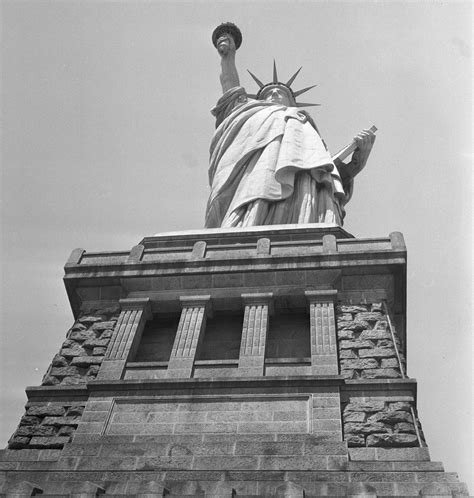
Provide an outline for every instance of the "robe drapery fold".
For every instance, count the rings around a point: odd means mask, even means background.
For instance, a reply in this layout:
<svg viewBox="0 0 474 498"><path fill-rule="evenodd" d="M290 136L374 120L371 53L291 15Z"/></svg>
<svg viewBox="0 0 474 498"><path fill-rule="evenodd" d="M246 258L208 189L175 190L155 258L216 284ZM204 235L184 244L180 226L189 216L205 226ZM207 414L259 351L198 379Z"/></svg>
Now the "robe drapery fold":
<svg viewBox="0 0 474 498"><path fill-rule="evenodd" d="M296 108L273 103L248 99L243 88L237 87L225 92L212 112L216 117L218 126L211 142L209 176L211 191L206 214L206 228L221 227L320 222L342 224L342 211L339 200L343 201L345 194L338 171L310 116Z"/></svg>

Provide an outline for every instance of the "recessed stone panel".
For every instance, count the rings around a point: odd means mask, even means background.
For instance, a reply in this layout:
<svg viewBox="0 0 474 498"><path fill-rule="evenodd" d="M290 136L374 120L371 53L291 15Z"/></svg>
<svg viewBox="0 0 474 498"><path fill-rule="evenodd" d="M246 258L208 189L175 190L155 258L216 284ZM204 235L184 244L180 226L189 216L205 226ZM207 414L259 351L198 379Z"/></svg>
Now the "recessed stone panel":
<svg viewBox="0 0 474 498"><path fill-rule="evenodd" d="M228 433L242 434L253 433L273 433L277 434L296 433L308 433L310 428L310 416L309 395L300 396L212 397L197 397L180 402L163 399L116 400L105 433L109 434L149 435L158 434L177 434Z"/></svg>

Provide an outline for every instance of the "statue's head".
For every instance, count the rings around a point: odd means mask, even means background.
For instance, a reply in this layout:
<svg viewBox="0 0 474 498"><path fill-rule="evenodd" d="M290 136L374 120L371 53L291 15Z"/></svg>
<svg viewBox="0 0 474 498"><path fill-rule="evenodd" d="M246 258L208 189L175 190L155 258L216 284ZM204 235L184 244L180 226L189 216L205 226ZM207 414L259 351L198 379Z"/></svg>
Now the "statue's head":
<svg viewBox="0 0 474 498"><path fill-rule="evenodd" d="M296 106L296 101L294 97L293 93L290 88L283 84L279 83L272 83L267 85L266 85L260 89L257 95L257 99L259 100L281 104L290 107Z"/></svg>
<svg viewBox="0 0 474 498"><path fill-rule="evenodd" d="M274 60L273 75L273 81L266 84L262 83L255 75L248 71L259 87L259 92L255 95L248 95L259 100L277 103L287 106L294 107L304 107L318 105L320 104L301 103L296 101L296 97L297 97L317 85L315 85L296 91L291 90L291 85L299 73L301 68L285 83L278 81L278 78L275 61Z"/></svg>

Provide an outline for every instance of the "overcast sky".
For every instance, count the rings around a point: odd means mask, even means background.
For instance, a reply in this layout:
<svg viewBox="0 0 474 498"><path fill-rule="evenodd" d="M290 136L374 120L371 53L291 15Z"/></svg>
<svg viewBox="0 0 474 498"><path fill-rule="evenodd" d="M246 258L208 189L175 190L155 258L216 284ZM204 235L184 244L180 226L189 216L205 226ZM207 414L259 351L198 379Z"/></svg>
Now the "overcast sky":
<svg viewBox="0 0 474 498"><path fill-rule="evenodd" d="M5 446L23 411L25 385L38 385L73 320L62 281L64 264L73 248L81 247L89 251L128 250L146 236L161 232L202 227L208 193L207 176L208 149L214 126L209 110L220 95L219 58L209 38L215 25L233 20L243 31L243 43L236 57L242 84L252 93L256 89L247 68L265 82L271 79L272 59L276 58L281 78L288 79L301 64L303 68L293 86L297 89L316 83L320 85L303 98L323 105L310 111L332 152L347 144L355 133L375 123L380 131L365 171L357 179L344 228L358 237L377 237L401 230L408 246L408 374L419 381L418 408L433 461L444 461L446 470L459 472L472 491L472 354L471 331L472 248L471 187L471 2L248 2L70 1L2 1L2 276L1 419L0 446Z"/></svg>

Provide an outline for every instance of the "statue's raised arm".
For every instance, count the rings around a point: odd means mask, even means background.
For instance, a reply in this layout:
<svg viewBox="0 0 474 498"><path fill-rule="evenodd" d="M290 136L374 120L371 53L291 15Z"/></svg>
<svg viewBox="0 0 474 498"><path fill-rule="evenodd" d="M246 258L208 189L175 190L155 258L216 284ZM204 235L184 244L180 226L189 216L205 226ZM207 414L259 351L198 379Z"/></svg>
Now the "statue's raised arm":
<svg viewBox="0 0 474 498"><path fill-rule="evenodd" d="M239 78L235 63L235 57L237 49L241 45L242 37L240 31L233 23L224 23L216 28L212 36L213 42L221 58L221 69L220 80L223 93L232 88L240 86Z"/></svg>

